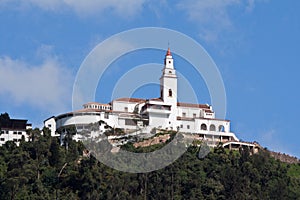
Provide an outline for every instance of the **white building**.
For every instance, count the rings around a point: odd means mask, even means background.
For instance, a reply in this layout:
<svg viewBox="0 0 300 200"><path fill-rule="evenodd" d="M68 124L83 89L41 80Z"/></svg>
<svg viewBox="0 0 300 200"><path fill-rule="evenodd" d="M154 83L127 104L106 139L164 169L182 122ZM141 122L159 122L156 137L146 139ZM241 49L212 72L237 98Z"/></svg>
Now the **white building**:
<svg viewBox="0 0 300 200"><path fill-rule="evenodd" d="M1 119L0 122L1 133L0 136L0 146L2 146L5 142L10 141L14 141L18 146L23 136L25 141L28 141L29 137L26 131L27 129L31 129L32 128L31 124L29 124L28 125L27 120L15 119L11 119L7 118L9 119Z"/></svg>
<svg viewBox="0 0 300 200"><path fill-rule="evenodd" d="M238 138L230 130L230 120L215 119L215 114L211 106L207 104L196 104L177 102L177 77L173 59L169 48L164 59L164 66L160 80L160 97L151 99L127 98L122 98L116 99L107 104L96 103L92 102L84 104L82 110L75 111L50 118L44 121L45 127L50 128L52 136L58 136L58 130L62 130L68 126L76 124L78 132L87 128L90 124L101 120L106 122L111 127L124 129L126 133L149 132L155 129L179 130L181 132L195 134L198 138L216 143L219 142L238 141ZM76 134L74 139L80 139L80 134Z"/></svg>

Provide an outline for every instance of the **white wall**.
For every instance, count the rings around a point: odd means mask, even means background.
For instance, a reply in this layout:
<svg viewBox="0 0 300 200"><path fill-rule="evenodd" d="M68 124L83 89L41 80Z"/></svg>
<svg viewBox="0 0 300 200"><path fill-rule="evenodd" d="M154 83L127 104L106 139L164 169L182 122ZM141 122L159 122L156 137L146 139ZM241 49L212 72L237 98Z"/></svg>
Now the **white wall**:
<svg viewBox="0 0 300 200"><path fill-rule="evenodd" d="M209 119L197 119L195 120L196 124L196 129L197 131L201 130L201 126L202 124L206 124L207 128L208 131L210 129L210 125L215 125L216 129L216 131L219 131L219 128L221 125L224 126L224 132L230 132L230 122L225 120Z"/></svg>
<svg viewBox="0 0 300 200"><path fill-rule="evenodd" d="M183 113L186 113L186 116L185 117L191 118L195 115L192 114L196 114L196 118L197 116L199 119L200 115L200 110L202 109L198 108L193 108L181 107L177 107L178 110L177 115L183 117Z"/></svg>
<svg viewBox="0 0 300 200"><path fill-rule="evenodd" d="M25 130L7 130L5 129L1 131L3 133L0 136L0 146L2 146L5 142L10 141L15 141L17 145L19 145L19 141L20 141L23 135L25 137L25 141L28 141L29 138L28 135L27 135Z"/></svg>
<svg viewBox="0 0 300 200"><path fill-rule="evenodd" d="M51 117L53 118L50 118L44 122L44 126L50 129L51 133L51 136L58 136L60 135L56 133L56 124L55 117Z"/></svg>
<svg viewBox="0 0 300 200"><path fill-rule="evenodd" d="M179 125L179 131L181 132L194 133L196 128L195 125L195 121L179 120L178 127ZM188 127L189 125L189 129Z"/></svg>
<svg viewBox="0 0 300 200"><path fill-rule="evenodd" d="M165 128L169 127L169 129L172 125L173 124L169 124L169 120L170 121L168 117L168 114L151 113L149 113L149 125L154 128L154 127L157 128Z"/></svg>
<svg viewBox="0 0 300 200"><path fill-rule="evenodd" d="M125 102L113 101L113 111L118 111L125 112L125 107L129 108L128 109L128 112L133 112L135 107L138 103L130 102Z"/></svg>
<svg viewBox="0 0 300 200"><path fill-rule="evenodd" d="M215 118L215 113L213 113L203 112L203 117L206 118L211 118L211 119Z"/></svg>
<svg viewBox="0 0 300 200"><path fill-rule="evenodd" d="M183 132L199 133L200 132L209 132L210 130L210 126L213 125L215 126L215 132L219 132L219 126L223 125L224 127L224 132L228 133L229 131L230 133L230 121L220 120L201 119L197 118L193 120L177 120L179 128L180 126L180 131ZM201 125L205 123L207 130L201 130ZM187 127L189 124L189 128Z"/></svg>
<svg viewBox="0 0 300 200"><path fill-rule="evenodd" d="M56 129L61 128L59 127L65 126L79 124L88 124L96 122L101 120L101 119L100 115L90 115L93 113L79 113L81 114L76 114L72 116L65 117L63 118L57 119L56 124Z"/></svg>

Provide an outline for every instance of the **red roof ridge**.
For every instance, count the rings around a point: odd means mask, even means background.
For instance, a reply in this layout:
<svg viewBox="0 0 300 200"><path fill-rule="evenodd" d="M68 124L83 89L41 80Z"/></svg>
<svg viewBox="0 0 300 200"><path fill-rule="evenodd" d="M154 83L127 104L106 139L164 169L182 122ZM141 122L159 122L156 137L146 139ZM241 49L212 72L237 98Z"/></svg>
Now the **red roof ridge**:
<svg viewBox="0 0 300 200"><path fill-rule="evenodd" d="M150 98L152 99L148 99L151 101L164 101L160 98Z"/></svg>
<svg viewBox="0 0 300 200"><path fill-rule="evenodd" d="M139 98L134 98L122 97L124 98L119 98L112 101L117 101L132 102L144 102L147 100Z"/></svg>

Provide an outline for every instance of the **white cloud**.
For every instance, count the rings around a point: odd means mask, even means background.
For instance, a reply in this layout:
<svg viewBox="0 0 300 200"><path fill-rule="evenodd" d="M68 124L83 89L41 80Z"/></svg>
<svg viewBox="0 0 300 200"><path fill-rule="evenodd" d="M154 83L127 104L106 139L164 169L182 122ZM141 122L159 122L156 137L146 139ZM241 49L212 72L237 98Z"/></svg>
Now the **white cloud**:
<svg viewBox="0 0 300 200"><path fill-rule="evenodd" d="M70 105L71 99L72 85L71 76L56 59L49 57L43 61L43 63L39 65L33 66L23 61L13 59L9 57L2 56L0 59L0 95L2 100L6 99L9 104L29 105L35 107L38 109L52 113L59 112L66 109L68 102Z"/></svg>
<svg viewBox="0 0 300 200"><path fill-rule="evenodd" d="M235 8L241 9L241 14L248 13L252 11L255 6L255 2L264 0L246 0L248 1L242 0L187 0L179 2L177 5L178 8L186 12L188 17L190 21L196 22L200 30L199 37L208 42L216 42L223 35L229 32L235 31L234 22L229 13L230 9ZM227 41L228 39L227 35L226 37Z"/></svg>
<svg viewBox="0 0 300 200"><path fill-rule="evenodd" d="M249 12L250 12L254 9L255 5L255 0L248 0L248 3L246 7L246 11Z"/></svg>
<svg viewBox="0 0 300 200"><path fill-rule="evenodd" d="M266 3L270 1L268 0L247 0L246 2L246 6L245 11L248 12L252 12L255 7L257 3Z"/></svg>
<svg viewBox="0 0 300 200"><path fill-rule="evenodd" d="M200 0L202 1L194 0L187 0L189 1L182 2L178 4L179 8L181 8L187 11L189 18L193 20L196 20L201 23L210 23L212 22L218 24L222 26L230 26L231 24L231 20L230 20L228 15L227 8L240 2L239 0Z"/></svg>
<svg viewBox="0 0 300 200"><path fill-rule="evenodd" d="M228 9L232 6L240 4L240 0L200 0L202 1L194 0L187 0L189 1L182 2L178 4L178 8L184 10L187 14L189 19L198 23L201 32L200 37L208 42L213 42L217 40L219 35L222 31L232 29L233 25L228 13Z"/></svg>
<svg viewBox="0 0 300 200"><path fill-rule="evenodd" d="M79 14L87 14L100 12L106 9L111 9L111 10L119 15L127 16L129 15L130 16L135 14L142 9L143 4L144 0L114 0L92 0L88 1L84 0L65 0L66 5L67 5L73 9Z"/></svg>
<svg viewBox="0 0 300 200"><path fill-rule="evenodd" d="M0 7L4 5L8 6L12 6L20 8L26 8L32 6L36 6L44 10L53 11L61 11L70 9L76 12L80 16L84 16L98 14L106 10L111 11L121 16L126 17L134 15L142 9L145 0L87 0L89 1L83 0L20 0L22 1L16 0L4 0L0 2Z"/></svg>

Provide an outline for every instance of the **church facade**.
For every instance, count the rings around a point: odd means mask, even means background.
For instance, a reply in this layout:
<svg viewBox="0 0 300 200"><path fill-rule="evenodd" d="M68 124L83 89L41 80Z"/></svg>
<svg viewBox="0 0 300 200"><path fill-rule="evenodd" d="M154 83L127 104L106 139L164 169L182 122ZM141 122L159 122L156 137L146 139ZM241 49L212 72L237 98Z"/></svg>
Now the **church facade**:
<svg viewBox="0 0 300 200"><path fill-rule="evenodd" d="M62 133L57 131L76 124L78 133L73 138L81 140L80 130L86 130L92 124L101 120L105 122L111 127L116 128L123 129L125 133L132 134L136 134L144 132L147 133L153 132L153 130L175 130L184 133L191 133L195 135L200 139L205 140L214 144L218 142L226 143L232 141L239 141L235 134L230 131L230 120L216 119L214 110L209 104L196 104L181 102L177 102L177 79L176 70L174 67L174 61L170 49L168 49L164 60L164 65L160 79L160 97L151 99L129 98L122 98L116 99L106 104L94 102L90 102L83 105L83 109L51 117L44 121L44 125L50 129L52 136L58 136ZM101 129L101 132L106 131Z"/></svg>

